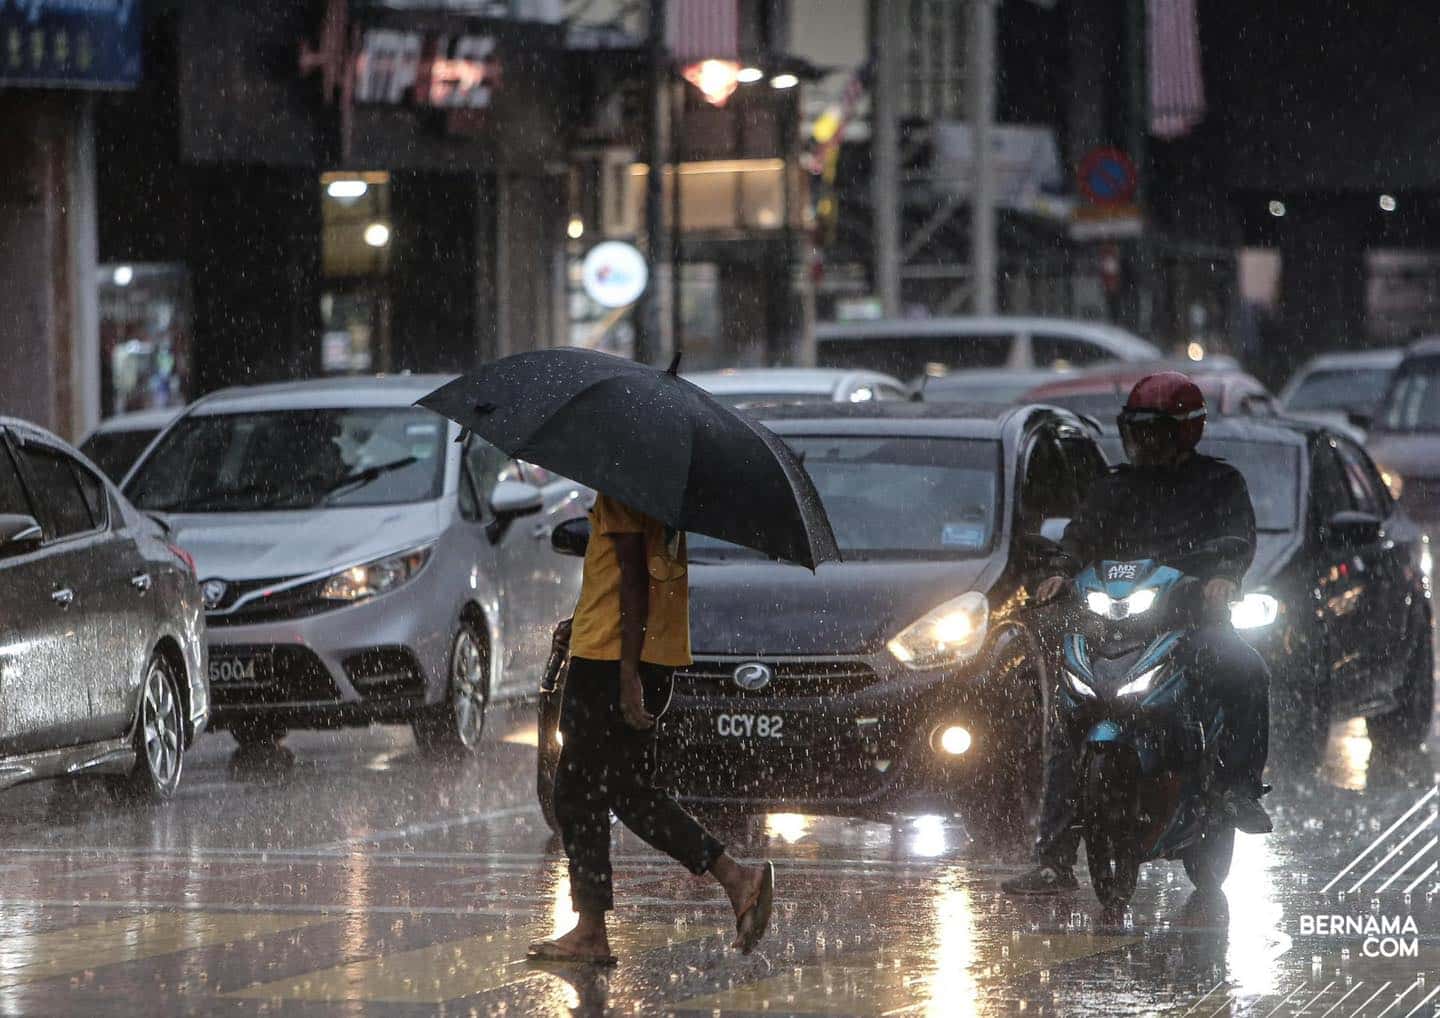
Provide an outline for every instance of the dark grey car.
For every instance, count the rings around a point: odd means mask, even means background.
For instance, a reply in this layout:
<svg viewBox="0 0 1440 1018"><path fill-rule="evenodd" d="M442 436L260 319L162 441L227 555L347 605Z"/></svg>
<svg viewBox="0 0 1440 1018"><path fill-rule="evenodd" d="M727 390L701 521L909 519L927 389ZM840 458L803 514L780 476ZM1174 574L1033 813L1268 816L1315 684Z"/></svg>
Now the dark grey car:
<svg viewBox="0 0 1440 1018"><path fill-rule="evenodd" d="M132 507L89 461L51 434L25 422L0 418L0 725L0 788L39 778L98 774L111 776L119 787L153 798L170 797L180 781L184 751L205 726L210 710L201 600L192 565L184 552L170 544L162 527Z"/></svg>
<svg viewBox="0 0 1440 1018"><path fill-rule="evenodd" d="M1047 671L1024 585L1029 567L1020 534L1058 535L1105 462L1088 427L1068 412L1042 407L1009 408L893 403L774 408L762 411L764 422L802 454L834 526L845 559L812 572L701 536L689 538L693 665L676 673L674 696L662 725L659 764L665 780L688 801L759 806L783 805L845 813L866 813L959 800L1009 814L1037 790ZM543 799L545 768L558 752L553 731L540 731Z"/></svg>

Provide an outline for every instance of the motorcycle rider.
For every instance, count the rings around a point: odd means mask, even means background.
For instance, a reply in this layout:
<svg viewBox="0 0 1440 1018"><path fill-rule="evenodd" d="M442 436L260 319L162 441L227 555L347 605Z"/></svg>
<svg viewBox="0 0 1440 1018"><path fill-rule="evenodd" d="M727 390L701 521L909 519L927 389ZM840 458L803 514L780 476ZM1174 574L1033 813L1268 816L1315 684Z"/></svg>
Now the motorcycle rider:
<svg viewBox="0 0 1440 1018"><path fill-rule="evenodd" d="M1195 452L1207 414L1199 387L1184 373L1165 370L1136 382L1117 421L1129 461L1093 483L1077 516L1068 525L1060 542L1069 562L1036 586L1035 600L1042 605L1057 598L1070 578L1061 572L1105 559L1173 561L1216 537L1242 537L1253 552L1255 528L1253 507L1242 474L1224 461ZM1238 599L1240 583L1251 561L1227 561L1202 578L1207 622L1191 636L1189 653L1207 691L1221 703L1227 723L1218 752L1226 813L1237 830L1267 834L1272 823L1258 800L1265 790L1261 778L1268 751L1269 675L1263 660L1230 626L1228 604ZM1078 751L1075 733L1052 710L1036 868L1001 885L1005 892L1016 895L1055 894L1078 886L1073 872L1079 840L1075 822Z"/></svg>

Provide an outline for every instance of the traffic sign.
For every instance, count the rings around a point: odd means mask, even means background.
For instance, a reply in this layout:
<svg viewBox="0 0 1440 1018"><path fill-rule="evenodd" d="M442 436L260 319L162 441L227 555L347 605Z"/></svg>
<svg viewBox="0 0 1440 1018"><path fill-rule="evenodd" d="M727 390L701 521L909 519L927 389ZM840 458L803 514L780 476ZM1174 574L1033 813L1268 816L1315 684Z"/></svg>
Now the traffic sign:
<svg viewBox="0 0 1440 1018"><path fill-rule="evenodd" d="M582 285L587 295L605 308L621 308L633 303L642 295L648 283L648 268L643 254L631 244L617 241L608 241L597 245L589 251L582 263Z"/></svg>
<svg viewBox="0 0 1440 1018"><path fill-rule="evenodd" d="M1114 148L1097 148L1089 152L1080 162L1077 175L1077 183L1080 191L1092 203L1098 205L1118 205L1130 203L1136 194L1138 179L1134 164L1124 152Z"/></svg>

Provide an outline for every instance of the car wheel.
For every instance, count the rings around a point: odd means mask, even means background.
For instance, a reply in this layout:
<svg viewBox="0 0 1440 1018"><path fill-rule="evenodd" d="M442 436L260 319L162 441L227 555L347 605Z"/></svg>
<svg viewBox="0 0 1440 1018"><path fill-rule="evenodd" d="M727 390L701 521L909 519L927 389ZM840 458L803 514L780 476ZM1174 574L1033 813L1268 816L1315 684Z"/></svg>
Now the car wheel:
<svg viewBox="0 0 1440 1018"><path fill-rule="evenodd" d="M423 751L443 755L472 755L478 752L483 734L488 695L489 654L487 641L477 626L468 619L462 621L452 642L449 673L449 690L445 701L426 710L411 722L417 743Z"/></svg>
<svg viewBox="0 0 1440 1018"><path fill-rule="evenodd" d="M184 739L184 721L177 681L170 664L162 654L155 652L147 665L135 725L134 746L136 759L131 772L111 782L113 790L123 798L151 801L165 801L172 797L179 783L183 767Z"/></svg>
<svg viewBox="0 0 1440 1018"><path fill-rule="evenodd" d="M1385 749L1399 750L1412 749L1423 743L1430 730L1435 700L1434 657L1432 642L1427 638L1417 642L1399 688L1396 692L1397 707L1389 713L1368 719L1367 726L1371 739Z"/></svg>

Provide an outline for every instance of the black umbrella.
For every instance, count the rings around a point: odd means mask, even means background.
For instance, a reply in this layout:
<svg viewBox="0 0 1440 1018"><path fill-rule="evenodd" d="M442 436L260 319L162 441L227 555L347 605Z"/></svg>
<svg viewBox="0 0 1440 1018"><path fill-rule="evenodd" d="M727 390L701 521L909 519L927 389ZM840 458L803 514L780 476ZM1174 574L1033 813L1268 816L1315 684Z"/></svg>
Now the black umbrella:
<svg viewBox="0 0 1440 1018"><path fill-rule="evenodd" d="M742 412L727 407L675 373L676 365L666 372L619 357L588 350L561 348L522 353L503 358L444 385L417 403L447 417L514 456L590 486L670 526L719 538L810 567L840 557L824 507L799 459L780 438Z"/></svg>

